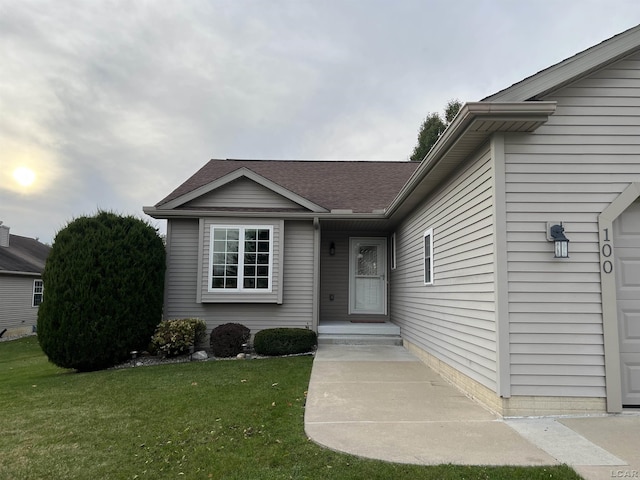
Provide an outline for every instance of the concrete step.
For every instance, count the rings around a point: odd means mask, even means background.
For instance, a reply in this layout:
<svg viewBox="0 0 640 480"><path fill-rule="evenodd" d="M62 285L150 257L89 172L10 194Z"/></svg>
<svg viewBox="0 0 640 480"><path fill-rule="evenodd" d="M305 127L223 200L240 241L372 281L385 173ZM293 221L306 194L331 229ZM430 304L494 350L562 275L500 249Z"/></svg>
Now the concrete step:
<svg viewBox="0 0 640 480"><path fill-rule="evenodd" d="M398 335L391 334L389 335L363 334L328 334L320 333L318 336L318 344L331 345L402 345L402 338Z"/></svg>
<svg viewBox="0 0 640 480"><path fill-rule="evenodd" d="M378 323L361 323L339 322L328 322L318 325L318 334L349 335L400 335L400 327L390 322Z"/></svg>

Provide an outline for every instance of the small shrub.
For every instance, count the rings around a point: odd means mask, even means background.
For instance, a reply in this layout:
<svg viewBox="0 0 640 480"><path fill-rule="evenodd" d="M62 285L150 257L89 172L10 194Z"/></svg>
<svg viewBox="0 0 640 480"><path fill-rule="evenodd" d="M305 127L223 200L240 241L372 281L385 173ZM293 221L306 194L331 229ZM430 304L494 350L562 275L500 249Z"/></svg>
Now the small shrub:
<svg viewBox="0 0 640 480"><path fill-rule="evenodd" d="M317 336L315 332L311 330L300 328L276 328L259 331L255 336L254 341L254 348L257 354L270 356L295 354L309 352L313 350L317 344Z"/></svg>
<svg viewBox="0 0 640 480"><path fill-rule="evenodd" d="M231 357L243 352L243 345L249 341L250 337L250 329L241 324L235 323L228 323L219 326L213 329L210 335L210 344L213 355L217 357Z"/></svg>
<svg viewBox="0 0 640 480"><path fill-rule="evenodd" d="M205 335L206 325L203 320L191 318L180 319L164 320L158 326L151 340L152 347L159 353L167 357L171 357L189 353L191 347L196 345L202 341Z"/></svg>

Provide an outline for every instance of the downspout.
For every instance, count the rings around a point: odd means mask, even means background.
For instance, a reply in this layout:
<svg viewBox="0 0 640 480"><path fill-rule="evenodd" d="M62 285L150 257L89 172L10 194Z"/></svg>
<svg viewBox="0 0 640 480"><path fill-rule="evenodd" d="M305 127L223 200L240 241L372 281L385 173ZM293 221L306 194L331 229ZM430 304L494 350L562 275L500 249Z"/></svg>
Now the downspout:
<svg viewBox="0 0 640 480"><path fill-rule="evenodd" d="M506 185L504 133L496 133L491 140L491 150L492 158L494 199L493 204L493 259L495 301L496 361L496 392L500 398L511 398L511 374L510 339L509 335L510 327L508 292L508 267L506 253L508 248L507 241L506 198Z"/></svg>
<svg viewBox="0 0 640 480"><path fill-rule="evenodd" d="M312 297L312 330L318 333L319 317L319 297L320 275L320 259L321 231L320 222L318 217L314 217L313 222L314 235L313 240L313 283L312 290L313 288Z"/></svg>

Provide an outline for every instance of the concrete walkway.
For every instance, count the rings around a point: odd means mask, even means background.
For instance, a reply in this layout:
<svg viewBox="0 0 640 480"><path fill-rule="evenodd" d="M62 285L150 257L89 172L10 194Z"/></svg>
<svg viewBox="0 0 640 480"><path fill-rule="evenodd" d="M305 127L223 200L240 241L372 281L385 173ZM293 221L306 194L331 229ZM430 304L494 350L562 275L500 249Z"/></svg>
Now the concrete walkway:
<svg viewBox="0 0 640 480"><path fill-rule="evenodd" d="M399 346L320 345L314 361L306 404L305 427L307 435L316 442L329 448L351 454L394 462L430 465L447 463L469 465L547 465L567 463L586 479L640 478L640 414L576 418L503 419L493 414L458 391L407 350Z"/></svg>

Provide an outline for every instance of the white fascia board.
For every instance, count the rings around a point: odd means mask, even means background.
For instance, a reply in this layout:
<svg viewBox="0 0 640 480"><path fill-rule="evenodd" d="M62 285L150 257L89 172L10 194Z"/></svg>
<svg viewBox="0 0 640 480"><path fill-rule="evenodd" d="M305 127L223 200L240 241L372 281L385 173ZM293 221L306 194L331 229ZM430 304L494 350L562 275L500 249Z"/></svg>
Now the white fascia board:
<svg viewBox="0 0 640 480"><path fill-rule="evenodd" d="M322 220L328 219L335 220L383 220L387 218L386 214L382 213L353 213L309 212L283 212L264 210L266 211L224 211L208 210L204 209L200 210L196 209L187 211L161 208L150 206L143 207L143 212L151 217L156 219L187 218L222 217L227 218L279 218L293 220L312 220L315 218Z"/></svg>
<svg viewBox="0 0 640 480"><path fill-rule="evenodd" d="M617 35L531 76L505 89L485 98L483 101L488 102L523 101L548 93L566 85L588 74L628 55L640 48L640 25L639 25Z"/></svg>
<svg viewBox="0 0 640 480"><path fill-rule="evenodd" d="M313 212L327 212L326 209L291 191L262 176L259 175L245 167L242 167L226 175L168 202L162 205L162 209L173 209L240 178L245 177L306 208Z"/></svg>
<svg viewBox="0 0 640 480"><path fill-rule="evenodd" d="M399 193L386 210L386 216L390 217L401 205L415 188L450 150L465 134L477 119L485 119L519 122L528 120L545 121L556 110L556 102L502 102L498 103L478 102L470 102L465 104L425 157ZM486 132L487 137L496 132Z"/></svg>

